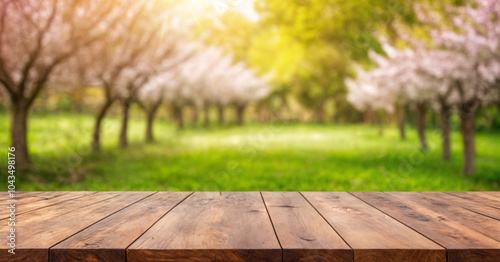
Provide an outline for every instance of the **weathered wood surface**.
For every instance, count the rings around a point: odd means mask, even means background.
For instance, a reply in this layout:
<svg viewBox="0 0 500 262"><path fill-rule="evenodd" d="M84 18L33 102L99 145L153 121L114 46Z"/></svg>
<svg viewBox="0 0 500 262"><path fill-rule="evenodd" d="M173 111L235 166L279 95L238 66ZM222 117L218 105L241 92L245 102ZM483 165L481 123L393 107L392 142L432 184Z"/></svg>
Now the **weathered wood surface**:
<svg viewBox="0 0 500 262"><path fill-rule="evenodd" d="M163 216L190 194L185 192L159 192L125 208L81 231L53 247L50 249L51 261L63 262L76 261L126 261L126 248L132 243Z"/></svg>
<svg viewBox="0 0 500 262"><path fill-rule="evenodd" d="M417 262L422 261L445 261L446 255L445 249L436 244L412 229L406 226L383 213L350 194L345 192L304 192L303 195L323 216L330 224L346 241L354 251L354 261L413 261Z"/></svg>
<svg viewBox="0 0 500 262"><path fill-rule="evenodd" d="M18 198L16 202L9 202L11 203L15 203L17 207L16 212L18 215L30 211L60 203L70 200L86 196L86 195L95 194L95 192L82 191L72 192L62 192L47 192L43 195L27 194L23 194ZM0 219L3 219L9 216L8 209L0 209Z"/></svg>
<svg viewBox="0 0 500 262"><path fill-rule="evenodd" d="M444 207L440 202L435 203L441 208L437 212L431 203L425 203L420 200L421 195L409 195L414 193L407 193L403 192L391 193L357 192L353 194L383 212L439 244L447 249L447 261L451 262L458 261L468 261L472 262L477 261L497 261L500 256L500 242L479 232L470 225L465 224L458 221L463 219L460 214L458 217L451 217ZM458 205L458 203L448 202L447 205Z"/></svg>
<svg viewBox="0 0 500 262"><path fill-rule="evenodd" d="M351 249L345 242L331 227L319 213L297 192L262 192L262 194L277 235L283 249L283 261L351 261L353 260L353 253Z"/></svg>
<svg viewBox="0 0 500 262"><path fill-rule="evenodd" d="M0 261L228 261L359 261L448 261L452 262L499 261L500 253L500 192L259 192L21 192L16 195L16 255L9 254L7 244L0 245ZM0 235L7 236L9 228L7 224L10 214L6 207L0 210ZM0 195L0 200L7 207L9 198L7 193Z"/></svg>
<svg viewBox="0 0 500 262"><path fill-rule="evenodd" d="M196 192L161 219L128 248L127 253L128 261L281 261L282 257L281 249L261 196L259 192Z"/></svg>
<svg viewBox="0 0 500 262"><path fill-rule="evenodd" d="M470 200L466 202L465 202L469 208L475 209L476 208L494 208L498 210L500 210L500 198L497 198L493 196L486 194L478 194L481 192L451 192L447 194L449 194L455 197L462 198L460 199ZM456 200L452 200L452 202L457 202Z"/></svg>
<svg viewBox="0 0 500 262"><path fill-rule="evenodd" d="M153 193L151 192L118 192L116 193L100 192L83 198L79 198L21 214L16 219L16 234L17 238L16 255L7 254L8 245L4 245L0 248L0 252L8 255L0 257L0 261L31 261L35 262L42 261L48 261L49 257L49 248L72 235L102 219L139 200ZM4 226L0 228L0 235L4 236L8 235L8 227ZM0 223L7 224L6 219L2 219Z"/></svg>

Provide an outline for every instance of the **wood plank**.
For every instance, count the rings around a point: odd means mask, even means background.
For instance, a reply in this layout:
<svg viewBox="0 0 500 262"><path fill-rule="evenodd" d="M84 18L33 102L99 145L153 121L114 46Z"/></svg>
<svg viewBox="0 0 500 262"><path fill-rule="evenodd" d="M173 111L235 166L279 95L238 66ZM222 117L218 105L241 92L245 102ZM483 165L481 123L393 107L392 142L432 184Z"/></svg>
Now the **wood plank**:
<svg viewBox="0 0 500 262"><path fill-rule="evenodd" d="M429 197L435 198L437 202L438 201L446 205L454 206L458 206L471 211L488 216L495 219L500 220L500 208L495 208L491 206L484 204L483 200L487 201L490 199L486 199L475 196L468 196L464 194L456 195L451 195L446 193L438 192L426 192L425 195Z"/></svg>
<svg viewBox="0 0 500 262"><path fill-rule="evenodd" d="M2 201L7 205L12 204L16 204L16 214L19 214L19 208L24 205L29 203L33 203L39 201L45 200L65 194L69 192L39 192L44 193L43 195L36 192L30 192L32 193L16 194L15 198L10 198L6 193ZM2 208L0 211L0 219L4 219L8 217L10 213L8 209Z"/></svg>
<svg viewBox="0 0 500 262"><path fill-rule="evenodd" d="M0 197L0 201L10 200L13 199L17 199L17 200L29 198L34 201L37 200L41 199L45 199L69 193L68 191L27 191L17 192L14 194L16 198L11 198L8 192L4 191L1 193L3 193Z"/></svg>
<svg viewBox="0 0 500 262"><path fill-rule="evenodd" d="M472 202L474 202L480 205L485 205L493 208L500 209L500 198L496 199L495 197L491 198L487 195L481 195L476 193L478 192L447 192L445 193L459 198L468 200Z"/></svg>
<svg viewBox="0 0 500 262"><path fill-rule="evenodd" d="M0 251L7 255L0 257L0 262L7 261L19 262L23 261L44 262L48 261L49 257L48 249L54 245L109 215L147 196L152 194L152 192L122 192L118 193L100 192L95 194L42 208L19 215L16 219L16 255L7 254L8 245L1 245ZM8 227L0 227L0 235L7 235ZM7 223L4 218L0 223Z"/></svg>
<svg viewBox="0 0 500 262"><path fill-rule="evenodd" d="M17 215L41 208L64 202L69 200L78 198L86 196L91 194L95 194L97 192L85 191L78 191L74 192L52 192L55 193L50 195L48 194L43 197L36 195L22 197L15 202L16 206L16 213ZM3 219L9 216L8 209L0 209L0 219Z"/></svg>
<svg viewBox="0 0 500 262"><path fill-rule="evenodd" d="M45 216L49 214L54 217L66 213L68 213L79 208L83 208L83 207L114 197L116 197L121 193L117 192L97 192L99 193L89 195L85 197L79 198L75 198L66 202L53 205L49 206L42 207L38 209L26 212L24 216L30 217L34 217Z"/></svg>
<svg viewBox="0 0 500 262"><path fill-rule="evenodd" d="M159 219L184 199L192 193L190 192L159 192L129 206L96 223L82 231L63 241L50 249L50 261L56 262L87 261L126 261L126 248L155 223Z"/></svg>
<svg viewBox="0 0 500 262"><path fill-rule="evenodd" d="M489 199L496 202L500 202L500 196L493 194L495 192L467 192L467 194L468 194L481 197L484 198ZM496 205L497 207L499 206L497 205Z"/></svg>
<svg viewBox="0 0 500 262"><path fill-rule="evenodd" d="M473 193L477 193L476 192L484 195L488 195L498 198L500 198L500 191L477 191Z"/></svg>
<svg viewBox="0 0 500 262"><path fill-rule="evenodd" d="M8 191L1 191L0 196L0 201L3 201L8 199L12 199ZM26 195L27 191L16 191L14 194L16 198L20 198L21 196Z"/></svg>
<svg viewBox="0 0 500 262"><path fill-rule="evenodd" d="M263 198L266 205L280 243L283 250L283 261L353 261L353 254L352 250L311 205L297 192L262 192Z"/></svg>
<svg viewBox="0 0 500 262"><path fill-rule="evenodd" d="M147 231L127 249L127 261L133 262L138 261L281 261L282 257L281 249L262 199L259 192L196 192L173 209Z"/></svg>
<svg viewBox="0 0 500 262"><path fill-rule="evenodd" d="M354 251L354 261L358 262L371 261L446 261L446 253L443 248L411 229L381 212L350 194L346 192L303 192L304 197L315 207L330 224L343 238Z"/></svg>
<svg viewBox="0 0 500 262"><path fill-rule="evenodd" d="M499 242L465 226L457 222L445 219L442 219L442 214L431 211L418 205L412 204L392 196L385 193L369 192L353 192L352 194L408 226L416 230L430 239L443 246L447 249L448 262L466 261L469 262L483 261L490 262L497 261L500 254L500 244Z"/></svg>
<svg viewBox="0 0 500 262"><path fill-rule="evenodd" d="M10 198L8 194L3 194L2 198L0 200L1 201L3 202L9 200L21 200L31 202L51 198L60 195L68 193L66 192L59 192L61 193L55 192L49 192L52 194L45 194L45 196L39 196L41 195L31 193L19 194L16 193L14 198Z"/></svg>
<svg viewBox="0 0 500 262"><path fill-rule="evenodd" d="M469 210L465 209L459 205L460 199L454 197L443 193L433 192L427 192L423 193L415 192L400 192L390 193L387 194L402 200L408 204L418 205L423 208L421 210L431 214L438 214L439 221L448 221L451 223L459 223L461 226L466 227L482 234L490 238L500 241L500 221Z"/></svg>

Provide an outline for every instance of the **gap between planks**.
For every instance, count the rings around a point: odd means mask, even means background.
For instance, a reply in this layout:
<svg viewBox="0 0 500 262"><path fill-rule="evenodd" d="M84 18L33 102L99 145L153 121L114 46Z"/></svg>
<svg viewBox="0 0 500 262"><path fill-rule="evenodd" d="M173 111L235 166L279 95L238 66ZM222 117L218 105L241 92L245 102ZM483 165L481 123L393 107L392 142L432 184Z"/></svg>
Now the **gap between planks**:
<svg viewBox="0 0 500 262"><path fill-rule="evenodd" d="M375 206L352 193L352 191L348 191L348 193L352 195L361 201L371 206L384 214L390 217L406 226L431 241L440 246L446 250L447 250L446 248L435 241L417 230L414 229L405 223L404 223L395 217L394 217L383 211Z"/></svg>

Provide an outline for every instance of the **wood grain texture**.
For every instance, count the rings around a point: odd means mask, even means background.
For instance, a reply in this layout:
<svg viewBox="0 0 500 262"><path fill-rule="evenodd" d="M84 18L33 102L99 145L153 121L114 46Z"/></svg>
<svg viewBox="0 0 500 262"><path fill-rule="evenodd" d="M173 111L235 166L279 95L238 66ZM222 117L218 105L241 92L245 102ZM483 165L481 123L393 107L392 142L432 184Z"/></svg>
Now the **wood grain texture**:
<svg viewBox="0 0 500 262"><path fill-rule="evenodd" d="M267 207L270 217L283 250L283 261L332 261L353 261L353 253L351 249L314 208L297 192L262 192L263 198Z"/></svg>
<svg viewBox="0 0 500 262"><path fill-rule="evenodd" d="M52 246L109 215L153 193L150 192L122 192L118 193L104 192L101 192L85 197L72 200L25 213L18 216L16 226L17 246L15 255L7 254L7 245L1 245L0 251L9 256L0 256L0 261L31 261L36 262L41 261L48 262L48 249ZM0 227L0 235L7 235L8 227ZM7 223L4 218L0 223Z"/></svg>
<svg viewBox="0 0 500 262"><path fill-rule="evenodd" d="M23 208L26 204L49 199L58 196L59 196L64 194L68 192L49 192L52 194L48 194L24 193L16 193L15 198L10 198L7 193L3 192L2 198L0 200L3 204L4 202L6 206L12 203L16 205L16 214L19 214L18 209L22 206ZM0 219L3 219L9 216L10 212L7 208L0 208Z"/></svg>
<svg viewBox="0 0 500 262"><path fill-rule="evenodd" d="M159 219L189 195L192 192L159 192L129 206L96 223L89 227L58 244L50 249L50 261L57 262L86 261L114 261L112 262L126 261L126 248Z"/></svg>
<svg viewBox="0 0 500 262"><path fill-rule="evenodd" d="M275 234L267 212L259 192L196 192L173 209L147 231L127 249L127 261L261 261L281 261L282 255L280 246Z"/></svg>
<svg viewBox="0 0 500 262"><path fill-rule="evenodd" d="M0 198L0 201L14 200L21 201L25 203L29 203L48 199L66 194L70 193L66 191L61 191L39 192L24 192L26 191L18 193L17 191L14 198L10 198L10 196L7 192L3 192L3 193Z"/></svg>
<svg viewBox="0 0 500 262"><path fill-rule="evenodd" d="M17 238L16 255L7 254L7 245L0 246L0 261L117 261L334 261L446 261L453 262L500 261L500 192L352 192L197 192L192 194L185 192L62 192L17 192L16 197L16 234ZM5 209L0 209L0 223L6 223L8 214ZM8 226L0 227L0 235L7 235ZM6 204L9 195L3 194L0 198Z"/></svg>
<svg viewBox="0 0 500 262"><path fill-rule="evenodd" d="M304 197L315 207L330 224L343 238L354 251L354 261L358 262L371 261L413 261L417 262L432 261L446 261L446 253L443 248L411 229L381 212L350 194L346 192L303 192Z"/></svg>
<svg viewBox="0 0 500 262"><path fill-rule="evenodd" d="M488 206L493 208L500 209L500 198L493 197L489 195L485 194L480 194L480 192L448 192L447 194L474 202L481 206Z"/></svg>
<svg viewBox="0 0 500 262"><path fill-rule="evenodd" d="M473 193L477 193L485 195L488 195L493 197L500 198L500 191L477 191L475 192L471 192Z"/></svg>
<svg viewBox="0 0 500 262"><path fill-rule="evenodd" d="M472 194L485 198L495 201L500 202L500 194L498 191L494 191L494 192L489 191L487 192L469 192ZM498 208L500 208L497 204L495 207Z"/></svg>
<svg viewBox="0 0 500 262"><path fill-rule="evenodd" d="M352 194L361 199L374 206L378 209L419 232L447 249L448 262L465 261L463 262L488 261L497 261L500 254L500 243L494 239L486 236L456 221L443 217L442 212L435 212L423 206L395 197L399 194L405 194L400 192L390 195L385 193L369 192L353 192Z"/></svg>
<svg viewBox="0 0 500 262"><path fill-rule="evenodd" d="M41 208L64 202L69 200L79 198L85 196L96 193L89 191L65 192L47 192L44 194L38 194L22 195L15 204L16 204L16 213L17 215ZM3 219L9 216L8 209L0 209L0 219Z"/></svg>
<svg viewBox="0 0 500 262"><path fill-rule="evenodd" d="M475 231L495 240L500 241L500 221L484 215L466 209L460 206L461 199L457 199L452 196L440 193L430 192L423 193L415 192L397 192L395 193L387 193L387 194L400 199L406 203L420 206L422 211L424 211L429 214L439 214L438 218L441 223L446 222L452 225L460 225L462 228L465 227Z"/></svg>
<svg viewBox="0 0 500 262"><path fill-rule="evenodd" d="M424 193L420 193L420 196L431 199L439 206L440 204L445 206L447 210L448 209L454 209L459 210L459 208L465 209L472 212L493 218L493 219L500 220L500 209L492 207L483 203L482 199L478 199L478 197L473 196L465 198L462 198L455 195L452 195L440 192L426 192Z"/></svg>
<svg viewBox="0 0 500 262"><path fill-rule="evenodd" d="M14 192L15 199L20 199L28 197L40 198L44 197L41 195L44 193L49 193L49 195L54 195L67 193L68 192L60 191L61 192L53 191L46 191L48 192L40 191L31 191L33 192L25 191ZM3 201L8 199L12 199L10 196L9 192L5 191L2 191L0 194L0 201Z"/></svg>
<svg viewBox="0 0 500 262"><path fill-rule="evenodd" d="M17 191L15 192L14 193L16 198L35 197L37 197L41 198L46 197L68 193L70 191ZM2 200L11 199L10 194L6 191L2 191L0 195L0 200Z"/></svg>

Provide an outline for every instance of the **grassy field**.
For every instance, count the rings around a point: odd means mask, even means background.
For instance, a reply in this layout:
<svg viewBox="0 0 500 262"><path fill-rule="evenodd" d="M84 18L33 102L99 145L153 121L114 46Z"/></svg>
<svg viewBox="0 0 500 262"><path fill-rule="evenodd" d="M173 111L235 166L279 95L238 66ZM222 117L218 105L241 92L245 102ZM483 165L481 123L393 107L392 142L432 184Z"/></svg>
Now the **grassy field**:
<svg viewBox="0 0 500 262"><path fill-rule="evenodd" d="M93 155L89 148L93 117L88 115L36 115L31 117L29 139L34 167L17 174L17 186L19 190L248 190L378 190L404 190L408 191L427 190L497 190L500 179L500 134L478 134L476 138L477 148L477 175L465 178L461 176L461 149L459 133L453 133L453 160L447 163L440 160L440 139L438 130L428 130L430 150L424 153L419 150L415 130L408 129L408 140L401 142L394 127L387 127L383 137L378 137L376 128L359 125L268 124L206 129L192 127L180 133L168 122L156 121L155 132L158 142L154 144L143 144L144 122L140 119L131 119L130 148L123 150L117 148L119 119L115 118L106 119L103 135L103 152ZM8 139L8 117L4 112L0 117L0 147L7 153ZM4 178L0 180L0 186L6 189L6 158L0 165Z"/></svg>

